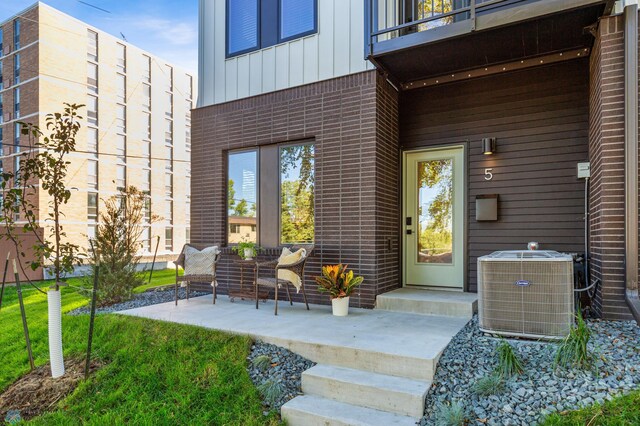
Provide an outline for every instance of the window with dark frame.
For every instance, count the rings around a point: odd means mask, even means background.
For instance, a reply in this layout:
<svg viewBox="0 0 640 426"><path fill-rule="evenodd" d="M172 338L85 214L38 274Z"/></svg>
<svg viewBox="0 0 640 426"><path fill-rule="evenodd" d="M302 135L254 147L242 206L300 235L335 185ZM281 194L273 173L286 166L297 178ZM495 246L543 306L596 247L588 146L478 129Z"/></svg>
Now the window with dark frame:
<svg viewBox="0 0 640 426"><path fill-rule="evenodd" d="M228 167L227 188L228 210L227 218L228 228L227 243L234 244L243 241L252 241L268 246L313 243L315 239L315 147L311 141L274 145L265 145L253 150L232 151L228 153ZM260 188L260 197L264 202L258 203L257 188ZM246 200L255 201L255 207Z"/></svg>
<svg viewBox="0 0 640 426"><path fill-rule="evenodd" d="M316 33L318 29L317 20L317 0L226 0L226 58L237 56Z"/></svg>

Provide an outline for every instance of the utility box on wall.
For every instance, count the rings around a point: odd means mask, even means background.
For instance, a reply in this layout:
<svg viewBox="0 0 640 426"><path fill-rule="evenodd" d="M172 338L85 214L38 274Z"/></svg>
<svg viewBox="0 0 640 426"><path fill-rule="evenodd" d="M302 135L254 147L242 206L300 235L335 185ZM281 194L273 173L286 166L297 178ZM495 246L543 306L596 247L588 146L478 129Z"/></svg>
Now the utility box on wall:
<svg viewBox="0 0 640 426"><path fill-rule="evenodd" d="M498 221L498 194L483 194L481 195L476 195L476 221Z"/></svg>

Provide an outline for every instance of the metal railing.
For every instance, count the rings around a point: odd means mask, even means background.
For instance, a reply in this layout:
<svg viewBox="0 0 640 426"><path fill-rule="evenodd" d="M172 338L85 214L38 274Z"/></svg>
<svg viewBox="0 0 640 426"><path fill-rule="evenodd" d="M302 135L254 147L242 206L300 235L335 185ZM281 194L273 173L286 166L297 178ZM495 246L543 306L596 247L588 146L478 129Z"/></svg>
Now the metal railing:
<svg viewBox="0 0 640 426"><path fill-rule="evenodd" d="M448 25L462 21L471 21L471 31L475 30L475 22L477 14L487 10L500 4L515 3L524 0L367 0L367 23L369 31L369 43L370 49L374 43L416 32L427 31L434 28Z"/></svg>

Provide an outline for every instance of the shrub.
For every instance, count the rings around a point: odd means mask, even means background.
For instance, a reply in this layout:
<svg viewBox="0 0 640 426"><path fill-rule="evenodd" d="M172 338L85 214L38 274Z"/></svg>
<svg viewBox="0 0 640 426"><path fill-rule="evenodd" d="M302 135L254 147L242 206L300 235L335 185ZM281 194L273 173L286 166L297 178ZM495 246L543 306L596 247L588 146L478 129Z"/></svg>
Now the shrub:
<svg viewBox="0 0 640 426"><path fill-rule="evenodd" d="M253 366L263 372L267 370L270 366L271 364L271 360L269 356L265 355L260 355L253 359L252 364Z"/></svg>
<svg viewBox="0 0 640 426"><path fill-rule="evenodd" d="M498 373L494 373L479 379L473 384L473 389L476 394L480 396L488 396L498 394L504 390L505 384L503 379Z"/></svg>
<svg viewBox="0 0 640 426"><path fill-rule="evenodd" d="M503 380L519 374L523 373L524 369L520 360L511 345L504 339L501 340L496 349L498 360L498 364L496 368L496 372Z"/></svg>
<svg viewBox="0 0 640 426"><path fill-rule="evenodd" d="M95 238L92 242L93 246L91 272L86 279L88 283L92 283L98 261L100 265L97 300L99 305L103 306L121 302L130 299L133 295L133 288L144 284L144 280L137 270L140 259L141 239L144 228L143 223L145 212L146 195L134 187L130 186L119 190L119 194L113 196L105 200Z"/></svg>
<svg viewBox="0 0 640 426"><path fill-rule="evenodd" d="M466 410L462 403L456 400L449 405L439 403L436 409L434 422L435 426L464 426L466 419Z"/></svg>
<svg viewBox="0 0 640 426"><path fill-rule="evenodd" d="M258 391L261 393L265 401L271 406L275 405L276 402L282 397L284 393L284 389L283 385L279 382L275 381L269 378L257 387Z"/></svg>
<svg viewBox="0 0 640 426"><path fill-rule="evenodd" d="M576 325L572 327L568 336L562 341L558 347L555 358L555 366L570 367L577 367L587 369L593 367L594 355L588 350L588 345L591 335L591 331L586 324L579 310L576 316Z"/></svg>

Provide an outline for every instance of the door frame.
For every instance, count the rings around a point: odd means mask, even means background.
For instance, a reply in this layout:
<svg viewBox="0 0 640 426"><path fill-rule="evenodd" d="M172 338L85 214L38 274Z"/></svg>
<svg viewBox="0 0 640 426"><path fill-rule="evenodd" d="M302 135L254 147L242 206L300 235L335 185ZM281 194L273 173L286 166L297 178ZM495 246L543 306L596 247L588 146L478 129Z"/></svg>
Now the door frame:
<svg viewBox="0 0 640 426"><path fill-rule="evenodd" d="M422 288L426 290L431 289L456 292L457 291L468 292L469 282L468 234L469 230L469 204L468 195L469 173L469 139L463 141L449 144L438 144L430 146L419 146L407 148L401 148L400 155L400 185L399 194L401 216L399 222L399 233L400 237L399 241L400 261L400 280L402 288ZM463 152L463 201L463 244L463 284L461 288L434 287L424 286L405 285L406 265L405 234L406 202L405 198L406 178L406 165L407 155L420 152L454 149L456 148L462 148Z"/></svg>

